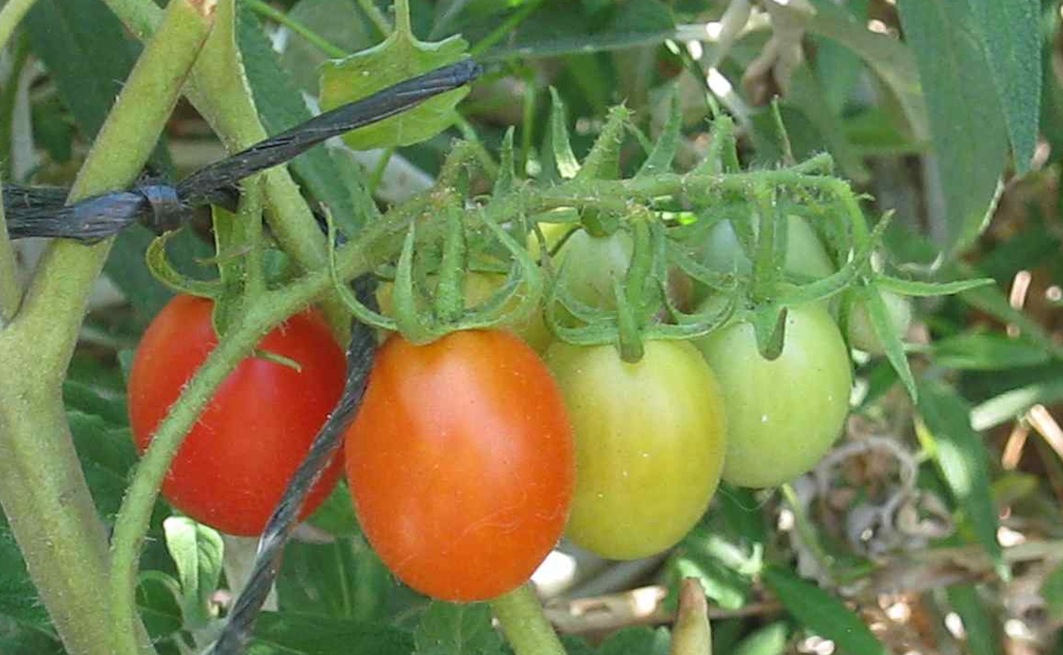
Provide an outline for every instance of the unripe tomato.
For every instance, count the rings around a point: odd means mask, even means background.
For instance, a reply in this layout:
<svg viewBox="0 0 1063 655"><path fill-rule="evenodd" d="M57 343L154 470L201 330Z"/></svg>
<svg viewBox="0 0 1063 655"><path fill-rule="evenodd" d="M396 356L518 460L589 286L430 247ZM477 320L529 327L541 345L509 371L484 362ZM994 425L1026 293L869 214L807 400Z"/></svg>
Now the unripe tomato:
<svg viewBox="0 0 1063 655"><path fill-rule="evenodd" d="M817 279L827 277L835 271L834 266L817 234L803 217L791 214L787 216L787 249L784 267L785 272ZM709 228L700 249L702 263L712 270L722 273L736 272L747 275L752 271L752 264L742 249L732 224L724 219Z"/></svg>
<svg viewBox="0 0 1063 655"><path fill-rule="evenodd" d="M791 480L811 469L824 455L840 434L848 411L852 380L848 352L838 329L827 310L818 302L790 308L786 321L784 345L780 357L769 362L758 354L753 326L742 321L732 324L694 341L720 380L728 418L729 436L723 479L733 484L750 487L772 487Z"/></svg>
<svg viewBox="0 0 1063 655"><path fill-rule="evenodd" d="M220 386L177 452L161 488L163 495L175 507L200 522L230 534L250 536L260 534L286 486L342 392L345 375L345 356L318 312L310 311L292 317L258 343L258 349L292 360L300 369L258 357L244 359ZM129 381L129 410L133 437L140 452L145 451L155 431L191 377L218 343L212 324L212 300L178 295L161 311L144 333L134 358ZM310 493L300 515L305 517L328 496L342 471L340 458L335 458Z"/></svg>
<svg viewBox="0 0 1063 655"><path fill-rule="evenodd" d="M560 276L556 283L562 285L574 298L587 305L604 309L616 309L616 300L614 285L616 281L623 281L631 261L633 244L630 234L619 230L606 237L595 237L581 229L571 234L558 253L555 264L560 270Z"/></svg>
<svg viewBox="0 0 1063 655"><path fill-rule="evenodd" d="M848 317L847 332L850 344L854 347L874 355L881 355L884 351L883 346L868 315L866 304L860 298L850 304ZM911 307L907 298L889 291L879 291L888 311L893 332L902 338L907 332L912 320Z"/></svg>
<svg viewBox="0 0 1063 655"><path fill-rule="evenodd" d="M562 388L575 431L577 459L576 491L566 534L573 542L601 556L613 559L632 559L656 554L676 544L703 515L717 486L726 448L724 406L715 376L692 345L678 341L646 341L644 358L633 364L623 362L613 346L583 347L555 341L548 351L546 360Z"/></svg>
<svg viewBox="0 0 1063 655"><path fill-rule="evenodd" d="M575 472L571 429L559 389L535 352L508 331L472 330L453 333L427 345L416 347L398 335L391 336L378 352L363 402L345 438L346 465L356 512L368 540L390 570L412 588L432 597L453 601L485 600L505 593L525 582L559 539L568 515Z"/></svg>

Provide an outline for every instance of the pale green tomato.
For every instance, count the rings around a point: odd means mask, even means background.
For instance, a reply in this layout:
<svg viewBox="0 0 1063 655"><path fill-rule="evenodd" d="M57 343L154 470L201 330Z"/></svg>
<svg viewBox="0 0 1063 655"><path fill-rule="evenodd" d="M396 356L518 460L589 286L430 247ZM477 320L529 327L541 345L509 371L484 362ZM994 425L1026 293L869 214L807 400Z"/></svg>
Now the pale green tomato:
<svg viewBox="0 0 1063 655"><path fill-rule="evenodd" d="M581 228L570 235L558 253L555 263L561 271L557 284L561 284L575 298L585 304L604 309L616 309L614 282L623 281L631 261L633 246L631 235L620 230L606 237L594 237Z"/></svg>
<svg viewBox="0 0 1063 655"><path fill-rule="evenodd" d="M773 361L764 360L758 353L752 324L742 322L734 323L694 341L721 382L728 419L728 450L722 479L736 485L756 488L771 487L790 481L814 467L840 435L848 412L852 380L849 356L840 332L828 312L818 302L790 309L786 321L784 345L781 355Z"/></svg>
<svg viewBox="0 0 1063 655"><path fill-rule="evenodd" d="M787 216L787 250L785 262L785 271L792 274L806 276L817 279L827 277L835 271L834 266L817 234L804 218L792 214ZM747 275L751 272L752 266L742 249L731 222L727 221L719 221L708 230L700 250L702 263L712 270L722 273L736 272Z"/></svg>
<svg viewBox="0 0 1063 655"><path fill-rule="evenodd" d="M644 358L635 364L624 363L613 346L583 347L556 341L547 352L546 361L561 388L574 430L577 459L577 478L574 499L566 533L573 542L607 559L632 559L653 555L674 546L703 515L717 487L726 448L725 416L720 389L713 372L691 344L678 341L646 341Z"/></svg>
<svg viewBox="0 0 1063 655"><path fill-rule="evenodd" d="M869 317L866 305L862 300L856 300L850 304L848 317L847 332L850 344L854 347L875 355L881 355L884 351L882 344ZM886 306L892 328L899 337L903 338L910 326L912 317L910 304L907 298L889 291L879 291Z"/></svg>

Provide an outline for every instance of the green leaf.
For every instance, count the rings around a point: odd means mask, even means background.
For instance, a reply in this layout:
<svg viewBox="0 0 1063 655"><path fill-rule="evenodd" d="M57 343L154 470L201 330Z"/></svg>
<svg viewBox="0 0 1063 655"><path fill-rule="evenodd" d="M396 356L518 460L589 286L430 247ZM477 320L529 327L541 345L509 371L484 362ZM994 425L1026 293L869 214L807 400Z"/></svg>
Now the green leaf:
<svg viewBox="0 0 1063 655"><path fill-rule="evenodd" d="M106 519L110 519L116 515L126 491L130 470L137 461L137 456L129 430L125 427L116 427L100 416L81 412L77 410L68 410L67 415L79 459L99 514Z"/></svg>
<svg viewBox="0 0 1063 655"><path fill-rule="evenodd" d="M1063 620L1063 562L1054 568L1046 577L1041 587L1041 595L1045 602L1047 612L1053 621L1058 622Z"/></svg>
<svg viewBox="0 0 1063 655"><path fill-rule="evenodd" d="M416 648L413 655L496 655L502 652L502 637L491 625L492 614L489 606L484 604L460 605L436 601L431 603L423 615L414 636Z"/></svg>
<svg viewBox="0 0 1063 655"><path fill-rule="evenodd" d="M129 37L122 25L101 0L40 0L26 16L24 23L34 53L47 67L65 105L71 110L81 131L89 138L93 138L102 125L140 51L140 44Z"/></svg>
<svg viewBox="0 0 1063 655"><path fill-rule="evenodd" d="M937 169L944 198L946 226L941 245L953 252L961 251L981 232L995 202L999 180L1003 171L1007 142L1000 106L993 83L985 73L989 65L979 40L969 38L973 31L972 19L966 3L952 0L899 0L898 6L906 39L915 54L927 107Z"/></svg>
<svg viewBox="0 0 1063 655"><path fill-rule="evenodd" d="M374 47L343 59L330 61L322 67L321 88L322 109L329 109L370 95L391 85L461 59L467 51L467 43L459 37L451 37L439 42L421 42L415 38L409 26L407 7L404 21L400 11L395 30L386 40ZM348 133L342 138L351 147L359 150L410 145L429 139L448 127L453 121L453 109L468 92L467 86L446 93L426 101L416 108L402 114Z"/></svg>
<svg viewBox="0 0 1063 655"><path fill-rule="evenodd" d="M222 538L218 532L189 518L173 516L166 519L163 524L167 547L176 565L180 584L182 612L187 625L196 627L205 625L213 616L211 609L211 597L216 590L222 569L224 548Z"/></svg>
<svg viewBox="0 0 1063 655"><path fill-rule="evenodd" d="M410 655L414 648L413 637L409 633L387 625L359 623L334 618L285 612L264 612L259 616L251 644L247 651L247 655L335 655L339 653L362 653L376 655Z"/></svg>
<svg viewBox="0 0 1063 655"><path fill-rule="evenodd" d="M254 96L260 119L267 131L275 135L311 118L301 93L289 76L280 66L276 54L258 22L249 10L243 9L237 15L236 34L242 54L245 74ZM376 207L366 191L362 171L342 166L336 155L324 147L317 147L294 159L290 164L293 171L313 195L328 206L337 225L344 234L351 236L375 213Z"/></svg>
<svg viewBox="0 0 1063 655"><path fill-rule="evenodd" d="M998 655L1004 651L998 635L994 627L994 619L980 598L976 587L972 585L957 585L948 588L947 593L949 603L961 619L966 633L966 642L971 655Z"/></svg>
<svg viewBox="0 0 1063 655"><path fill-rule="evenodd" d="M806 25L809 32L833 41L858 55L889 89L901 107L916 142L928 141L930 133L925 102L919 88L919 73L912 52L895 38L868 30L865 25L844 8L831 0L814 0L816 11Z"/></svg>
<svg viewBox="0 0 1063 655"><path fill-rule="evenodd" d="M998 333L980 332L967 332L936 341L930 349L937 365L958 370L979 370L983 371L1000 370L1044 364L1050 361L1050 355L1037 345L1025 340L1013 338Z"/></svg>
<svg viewBox="0 0 1063 655"><path fill-rule="evenodd" d="M731 653L731 655L784 655L786 648L790 631L786 623L782 622L775 622L757 630L741 641Z"/></svg>
<svg viewBox="0 0 1063 655"><path fill-rule="evenodd" d="M986 430L1019 417L1036 404L1050 405L1063 400L1063 378L1057 378L1041 381L1019 387L1000 394L981 403L973 408L971 414L971 426L977 430Z"/></svg>
<svg viewBox="0 0 1063 655"><path fill-rule="evenodd" d="M1039 4L1037 0L968 0L973 25L984 46L991 74L1004 115L1017 170L1021 174L1027 172L1033 155L1037 137L1042 76L1041 71Z"/></svg>
<svg viewBox="0 0 1063 655"><path fill-rule="evenodd" d="M634 654L643 655L668 655L670 643L670 634L666 628L653 629L644 627L632 627L623 629L605 641L596 651L597 655L630 655Z"/></svg>
<svg viewBox="0 0 1063 655"><path fill-rule="evenodd" d="M397 601L405 602L407 590L399 585L371 548L359 537L345 537L328 544L313 544L293 542L286 546L284 563L277 580L278 603L282 610L309 613L362 622L386 619L395 608Z"/></svg>
<svg viewBox="0 0 1063 655"><path fill-rule="evenodd" d="M47 611L39 599L35 588L26 570L24 561L14 537L2 515L0 515L0 618L10 625L13 632L25 630L42 633L46 635L55 635ZM7 632L0 622L0 639L8 637ZM18 637L12 634L11 638Z"/></svg>
<svg viewBox="0 0 1063 655"><path fill-rule="evenodd" d="M722 481L717 498L727 524L734 532L752 544L760 544L766 542L767 534L762 507L750 489L732 486Z"/></svg>
<svg viewBox="0 0 1063 655"><path fill-rule="evenodd" d="M919 387L920 397L918 407L923 427L917 431L922 446L932 457L960 509L971 526L977 539L992 559L1001 575L1006 576L1001 547L997 540L998 516L991 495L986 449L979 434L972 429L970 421L971 409L964 399L953 390L940 382L924 381Z"/></svg>
<svg viewBox="0 0 1063 655"><path fill-rule="evenodd" d="M372 46L380 37L355 4L349 0L298 0L288 12L288 17L309 29L346 53L353 53ZM299 35L292 32L280 58L283 69L290 74L293 82L312 95L318 95L319 73L320 66L328 59L324 51Z"/></svg>
<svg viewBox="0 0 1063 655"><path fill-rule="evenodd" d="M887 650L875 637L857 614L848 609L842 602L818 587L798 577L791 571L772 565L763 571L763 580L790 613L807 628L822 637L834 641L840 652L850 655L887 655Z"/></svg>

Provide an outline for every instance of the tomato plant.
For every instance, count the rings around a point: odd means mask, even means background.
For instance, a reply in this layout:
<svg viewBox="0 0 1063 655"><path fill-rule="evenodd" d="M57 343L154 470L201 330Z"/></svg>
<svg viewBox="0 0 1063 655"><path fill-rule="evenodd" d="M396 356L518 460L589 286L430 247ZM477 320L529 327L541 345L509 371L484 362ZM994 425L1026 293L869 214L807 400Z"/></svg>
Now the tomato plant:
<svg viewBox="0 0 1063 655"><path fill-rule="evenodd" d="M780 356L770 362L758 354L753 326L746 322L737 322L695 341L720 380L728 419L728 443L722 479L740 486L771 487L788 481L808 471L820 460L840 434L848 409L852 379L848 352L840 333L829 313L818 303L789 308L785 326L785 338Z"/></svg>
<svg viewBox="0 0 1063 655"><path fill-rule="evenodd" d="M574 459L571 429L560 391L536 353L508 331L472 330L452 333L428 345L416 346L397 335L390 337L378 353L364 401L345 439L346 462L355 508L366 536L386 565L411 587L430 596L457 601L490 599L523 584L558 540L568 514L574 478Z"/></svg>
<svg viewBox="0 0 1063 655"><path fill-rule="evenodd" d="M577 473L576 490L566 535L575 543L609 559L631 559L655 554L674 545L704 513L719 481L726 445L724 411L721 392L714 375L693 346L682 341L647 341L643 359L633 364L624 363L613 345L586 347L556 342L547 352L547 362L563 391L572 421L576 441Z"/></svg>
<svg viewBox="0 0 1063 655"><path fill-rule="evenodd" d="M558 253L556 264L560 271L557 283L567 290L575 299L587 305L608 309L616 308L615 283L623 280L631 261L633 244L629 234L619 230L610 235L601 237L593 236L584 229L573 231Z"/></svg>
<svg viewBox="0 0 1063 655"><path fill-rule="evenodd" d="M162 492L173 505L195 519L229 534L254 535L261 532L289 480L342 391L345 367L343 353L321 317L313 310L295 316L263 338L257 348L290 360L297 367L260 357L245 358L222 384L182 444L163 483ZM129 412L133 437L139 450L146 451L154 432L191 377L218 343L212 322L213 301L191 296L177 296L159 313L144 334L134 358L129 381ZM330 493L342 470L338 457L311 491L301 513L305 517Z"/></svg>

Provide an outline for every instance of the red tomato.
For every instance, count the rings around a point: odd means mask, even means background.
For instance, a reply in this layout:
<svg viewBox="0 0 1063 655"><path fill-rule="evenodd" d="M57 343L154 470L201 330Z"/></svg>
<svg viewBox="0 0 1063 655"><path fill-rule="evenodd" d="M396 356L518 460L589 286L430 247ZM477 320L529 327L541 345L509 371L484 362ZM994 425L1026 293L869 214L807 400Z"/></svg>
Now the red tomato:
<svg viewBox="0 0 1063 655"><path fill-rule="evenodd" d="M366 536L389 569L412 588L432 597L453 601L474 601L496 597L524 583L559 539L567 518L574 485L575 465L571 429L559 388L534 351L512 334L494 329L455 332L428 345L416 346L395 334L379 350L364 400L345 440L346 464L355 508Z"/></svg>
<svg viewBox="0 0 1063 655"><path fill-rule="evenodd" d="M172 505L196 520L233 535L259 535L289 481L342 392L345 375L344 354L318 313L310 311L294 316L264 337L257 348L296 361L302 370L254 356L243 360L221 385L179 449L163 484L162 492ZM134 440L141 453L146 449L156 429L183 388L218 342L212 326L212 300L178 295L160 312L143 336L134 359L129 382L129 409ZM301 512L306 517L331 492L342 470L338 456L313 488Z"/></svg>

